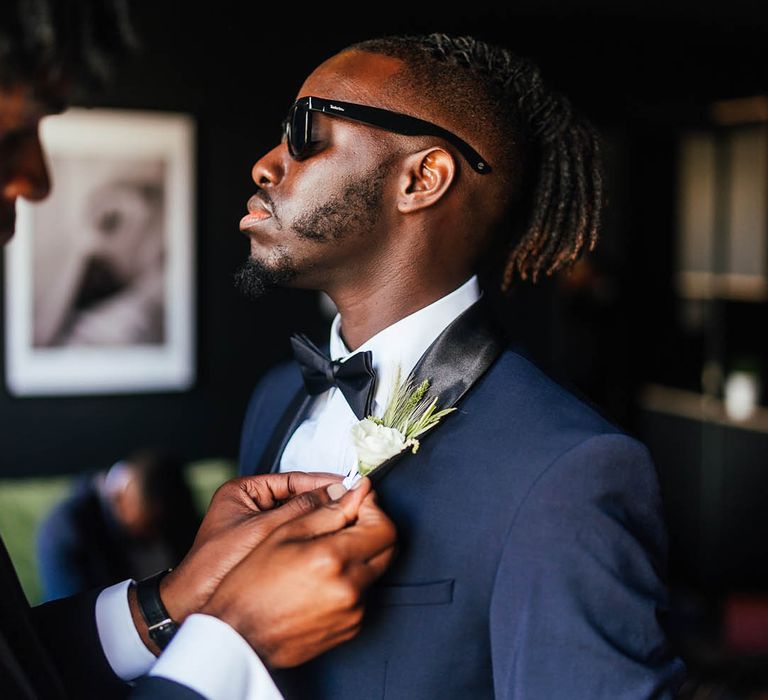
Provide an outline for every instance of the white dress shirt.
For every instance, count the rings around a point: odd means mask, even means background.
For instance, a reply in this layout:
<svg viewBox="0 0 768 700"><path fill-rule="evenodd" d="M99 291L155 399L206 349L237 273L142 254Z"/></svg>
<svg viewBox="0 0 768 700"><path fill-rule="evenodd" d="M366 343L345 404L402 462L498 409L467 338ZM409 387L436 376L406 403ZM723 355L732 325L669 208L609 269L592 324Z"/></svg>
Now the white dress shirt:
<svg viewBox="0 0 768 700"><path fill-rule="evenodd" d="M281 700L281 695L262 662L243 638L230 626L214 617L198 614L192 615L186 620L158 660L144 645L132 621L127 596L128 580L101 591L96 603L96 617L99 636L108 661L117 675L127 682L147 673L168 678L191 688L210 700ZM370 350L377 379L372 409L374 415L382 416L399 364L402 381L411 371L425 351L446 327L482 295L477 278L473 276L452 292L382 330L359 347L355 352ZM281 458L280 471L323 471L346 475L355 468L357 460L350 433L351 428L358 420L341 393L333 387L316 397L308 415L290 439ZM332 323L330 334L330 355L332 359L346 359L352 354L340 337L341 319L338 313Z"/></svg>
<svg viewBox="0 0 768 700"><path fill-rule="evenodd" d="M329 354L331 359L345 359L357 352L372 351L373 368L377 376L372 412L379 417L383 414L399 364L401 381L405 379L429 346L450 323L477 300L482 295L477 277L473 276L462 285L447 295L394 323L373 336L352 353L341 338L341 318L338 313L331 324ZM280 471L322 471L345 475L355 470L357 458L351 438L351 428L358 420L341 392L335 386L316 397L306 418L293 434L286 446L280 461Z"/></svg>

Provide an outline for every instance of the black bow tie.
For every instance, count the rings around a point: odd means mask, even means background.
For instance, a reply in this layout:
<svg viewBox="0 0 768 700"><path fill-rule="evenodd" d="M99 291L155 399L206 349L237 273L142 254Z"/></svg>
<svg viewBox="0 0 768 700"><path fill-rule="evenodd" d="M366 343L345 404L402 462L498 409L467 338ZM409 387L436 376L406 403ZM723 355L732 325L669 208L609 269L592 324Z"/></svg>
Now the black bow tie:
<svg viewBox="0 0 768 700"><path fill-rule="evenodd" d="M357 352L345 361L329 359L306 335L296 333L290 338L295 358L300 365L306 389L310 395L320 394L334 385L340 390L357 417L361 420L371 414L375 385L375 374L372 367L372 351Z"/></svg>

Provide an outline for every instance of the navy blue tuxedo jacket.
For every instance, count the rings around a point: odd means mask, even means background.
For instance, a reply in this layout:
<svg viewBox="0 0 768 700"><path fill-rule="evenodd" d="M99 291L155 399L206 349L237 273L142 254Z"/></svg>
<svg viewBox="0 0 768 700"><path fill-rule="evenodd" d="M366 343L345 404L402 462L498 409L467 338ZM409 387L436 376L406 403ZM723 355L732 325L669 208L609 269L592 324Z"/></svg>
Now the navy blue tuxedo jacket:
<svg viewBox="0 0 768 700"><path fill-rule="evenodd" d="M419 453L403 457L376 486L380 505L397 524L400 548L392 567L368 594L364 626L358 637L299 667L273 674L287 698L358 700L366 698L552 700L671 698L684 679L684 664L670 649L660 621L668 601L663 579L667 552L656 471L645 447L613 426L520 355L506 348L443 421L424 437ZM304 392L298 365L288 361L269 372L256 387L247 411L241 445L241 470L244 475L264 470L264 453L287 406Z"/></svg>

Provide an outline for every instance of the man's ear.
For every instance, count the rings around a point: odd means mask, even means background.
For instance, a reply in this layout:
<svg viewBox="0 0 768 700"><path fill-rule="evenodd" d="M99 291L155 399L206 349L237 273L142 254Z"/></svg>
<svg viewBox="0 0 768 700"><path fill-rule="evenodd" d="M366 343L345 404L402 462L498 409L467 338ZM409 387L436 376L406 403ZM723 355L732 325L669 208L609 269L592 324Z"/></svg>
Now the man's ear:
<svg viewBox="0 0 768 700"><path fill-rule="evenodd" d="M439 201L447 191L455 177L456 164L452 155L442 148L433 147L413 154L404 160L404 167L399 184L398 201L398 211L402 213L414 212L432 205Z"/></svg>

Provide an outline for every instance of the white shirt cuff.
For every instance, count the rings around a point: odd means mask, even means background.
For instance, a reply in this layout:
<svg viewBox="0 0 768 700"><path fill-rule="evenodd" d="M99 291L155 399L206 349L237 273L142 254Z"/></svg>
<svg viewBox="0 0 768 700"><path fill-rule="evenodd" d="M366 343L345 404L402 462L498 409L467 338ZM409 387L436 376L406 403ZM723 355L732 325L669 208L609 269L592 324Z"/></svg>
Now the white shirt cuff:
<svg viewBox="0 0 768 700"><path fill-rule="evenodd" d="M115 673L124 681L130 681L147 673L155 662L156 658L143 643L132 619L127 594L131 579L129 579L104 589L98 596L95 609L97 628L102 647L109 663Z"/></svg>
<svg viewBox="0 0 768 700"><path fill-rule="evenodd" d="M202 614L192 614L187 618L151 670L150 675L163 677L191 688L209 700L282 700L283 697L262 662L245 640L231 626L215 617Z"/></svg>

